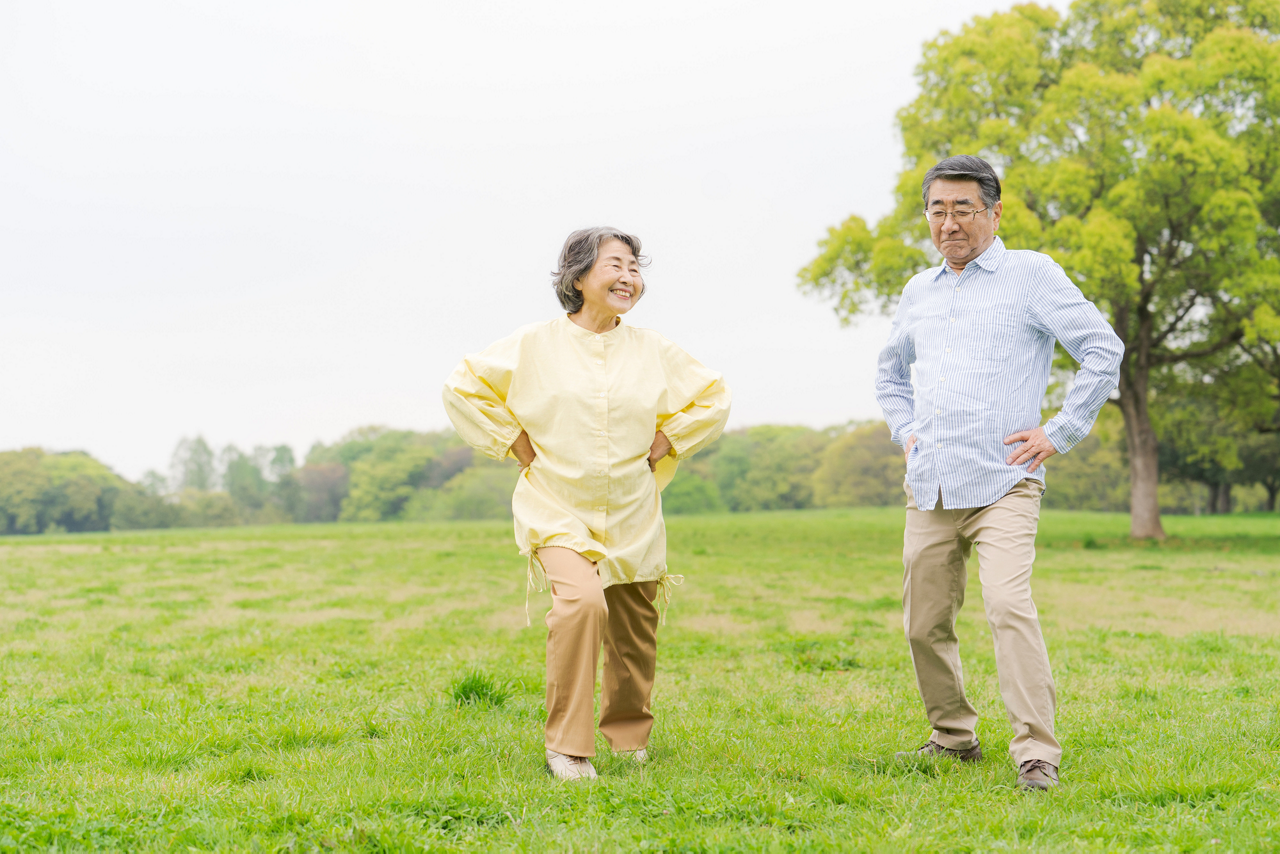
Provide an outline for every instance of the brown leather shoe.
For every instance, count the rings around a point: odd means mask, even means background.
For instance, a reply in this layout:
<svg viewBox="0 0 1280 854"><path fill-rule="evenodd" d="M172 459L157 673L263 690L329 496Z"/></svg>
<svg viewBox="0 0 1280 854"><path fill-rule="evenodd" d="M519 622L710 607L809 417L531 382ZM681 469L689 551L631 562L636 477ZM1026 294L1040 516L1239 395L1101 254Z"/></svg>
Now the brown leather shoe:
<svg viewBox="0 0 1280 854"><path fill-rule="evenodd" d="M1059 785L1058 767L1038 759L1024 762L1019 765L1018 786L1025 789L1047 790Z"/></svg>
<svg viewBox="0 0 1280 854"><path fill-rule="evenodd" d="M946 748L930 740L916 750L895 753L895 758L900 760L917 759L951 758L966 762L975 762L981 760L982 754L980 743L976 743L972 747L964 749L954 749Z"/></svg>

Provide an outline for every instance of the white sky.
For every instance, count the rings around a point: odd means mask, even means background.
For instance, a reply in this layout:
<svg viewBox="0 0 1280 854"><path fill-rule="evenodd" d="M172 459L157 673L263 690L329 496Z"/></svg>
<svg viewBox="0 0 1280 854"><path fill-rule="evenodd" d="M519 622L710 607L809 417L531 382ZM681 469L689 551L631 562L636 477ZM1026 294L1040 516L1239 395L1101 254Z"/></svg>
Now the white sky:
<svg viewBox="0 0 1280 854"><path fill-rule="evenodd" d="M1011 2L689 2L234 2L74 3L16 0L0 7L0 448L85 449L131 479L167 464L178 438L201 433L215 446L290 443L298 453L365 423L423 430L447 428L438 390L457 360L524 324L556 316L548 275L567 232L586 225L611 224L640 235L654 262L645 276L651 290L628 320L660 331L726 376L736 395L731 427L765 422L826 425L879 416L872 389L875 356L888 331L880 318L841 330L829 306L799 296L794 280L828 227L855 212L873 221L888 210L902 152L892 118L916 93L912 73L925 40Z"/></svg>

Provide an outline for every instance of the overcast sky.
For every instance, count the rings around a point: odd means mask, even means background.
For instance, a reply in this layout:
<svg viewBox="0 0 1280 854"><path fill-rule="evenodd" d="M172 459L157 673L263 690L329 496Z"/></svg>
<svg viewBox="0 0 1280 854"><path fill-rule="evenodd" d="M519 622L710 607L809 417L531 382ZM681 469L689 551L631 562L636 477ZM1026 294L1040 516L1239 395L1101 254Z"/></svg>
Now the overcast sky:
<svg viewBox="0 0 1280 854"><path fill-rule="evenodd" d="M915 96L913 72L925 40L1010 4L976 0L865 2L428 3L242 2L19 2L0 4L0 448L89 451L127 477L162 469L180 437L202 434L216 447L290 443L298 454L367 423L422 430L447 429L439 388L458 359L525 324L558 314L548 277L565 236L578 227L607 223L639 235L653 262L646 275L650 291L628 320L658 330L725 375L736 394L731 424L794 423L822 426L880 416L872 392L875 356L888 331L882 318L841 329L828 305L798 295L794 273L810 260L825 229L855 212L873 221L887 211L902 154L893 114Z"/></svg>

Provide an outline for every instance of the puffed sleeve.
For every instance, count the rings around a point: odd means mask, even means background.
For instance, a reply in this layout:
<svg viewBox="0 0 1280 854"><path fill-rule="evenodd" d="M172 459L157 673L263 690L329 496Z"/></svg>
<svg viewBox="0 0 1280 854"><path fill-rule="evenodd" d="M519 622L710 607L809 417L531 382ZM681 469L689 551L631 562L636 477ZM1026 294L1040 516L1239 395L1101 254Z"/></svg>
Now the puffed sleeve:
<svg viewBox="0 0 1280 854"><path fill-rule="evenodd" d="M520 349L518 335L492 345L480 353L466 356L447 379L443 392L444 406L457 432L470 446L496 460L505 459L523 428L506 404Z"/></svg>
<svg viewBox="0 0 1280 854"><path fill-rule="evenodd" d="M664 488L674 476L678 461L688 458L715 440L722 432L730 411L731 393L721 374L707 368L683 350L668 341L663 351L663 367L667 383L665 412L659 411L657 428L665 434L673 446L673 452L657 464L656 472L659 488Z"/></svg>

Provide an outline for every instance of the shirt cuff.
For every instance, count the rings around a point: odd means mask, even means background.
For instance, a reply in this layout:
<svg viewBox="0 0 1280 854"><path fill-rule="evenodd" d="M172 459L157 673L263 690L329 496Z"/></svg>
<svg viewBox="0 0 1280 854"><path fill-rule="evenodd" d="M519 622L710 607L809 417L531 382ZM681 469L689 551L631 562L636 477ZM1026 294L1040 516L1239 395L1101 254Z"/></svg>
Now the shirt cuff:
<svg viewBox="0 0 1280 854"><path fill-rule="evenodd" d="M1059 416L1052 419L1044 425L1045 434L1058 454L1064 454L1076 445L1084 436L1077 437L1069 427L1060 421Z"/></svg>
<svg viewBox="0 0 1280 854"><path fill-rule="evenodd" d="M894 437L891 437L893 442L901 447L905 450L907 442L914 433L916 428L913 420L904 425Z"/></svg>
<svg viewBox="0 0 1280 854"><path fill-rule="evenodd" d="M504 460L510 457L515 458L512 448L515 442L523 431L523 428L518 425L515 427L514 434L509 435L509 438L505 437L499 445L500 448L505 447L505 451L499 460Z"/></svg>
<svg viewBox="0 0 1280 854"><path fill-rule="evenodd" d="M659 428L659 432L662 432L666 436L672 447L670 455L674 456L678 461L686 458L687 454L688 444L680 437L669 433L664 429Z"/></svg>

